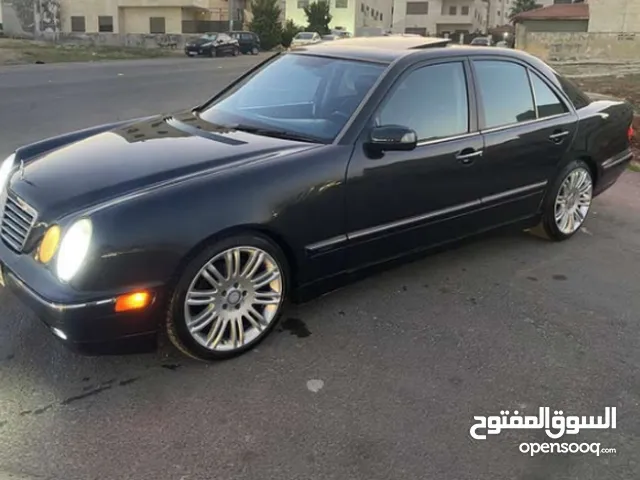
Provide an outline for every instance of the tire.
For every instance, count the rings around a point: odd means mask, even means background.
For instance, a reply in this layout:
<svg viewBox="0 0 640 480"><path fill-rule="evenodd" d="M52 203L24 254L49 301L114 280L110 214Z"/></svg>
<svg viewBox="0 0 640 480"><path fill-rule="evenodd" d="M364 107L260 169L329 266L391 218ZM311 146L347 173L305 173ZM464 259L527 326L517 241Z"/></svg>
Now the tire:
<svg viewBox="0 0 640 480"><path fill-rule="evenodd" d="M565 166L553 182L543 202L542 216L540 224L531 231L535 234L544 237L552 241L563 241L572 237L583 225L589 213L593 197L593 178L591 170L583 160L575 160ZM571 177L577 180L576 188L571 188ZM561 206L568 203L569 207L565 208ZM565 215L561 215L562 211L569 212ZM565 219L569 220L566 224Z"/></svg>
<svg viewBox="0 0 640 480"><path fill-rule="evenodd" d="M183 353L193 358L206 361L222 360L240 355L250 350L264 340L277 324L282 312L288 290L289 268L285 256L276 244L261 235L245 234L222 239L205 248L189 262L181 273L170 300L166 321L166 328L169 339ZM245 268L251 272L252 268L247 267L247 261L252 258L260 261L252 277L233 276L229 279L218 276L227 277L226 255L229 251L234 262L239 259L237 271L241 274ZM192 301L200 301L200 305L186 305L188 292ZM222 279L217 288L211 281L215 277ZM214 273L207 268L214 259ZM239 256L233 255L238 250Z"/></svg>
<svg viewBox="0 0 640 480"><path fill-rule="evenodd" d="M232 51L233 56L238 56L240 52L239 49L240 48L234 48L233 53Z"/></svg>
<svg viewBox="0 0 640 480"><path fill-rule="evenodd" d="M259 51L257 47L256 48L255 46L251 48L251 54L254 55L258 55Z"/></svg>

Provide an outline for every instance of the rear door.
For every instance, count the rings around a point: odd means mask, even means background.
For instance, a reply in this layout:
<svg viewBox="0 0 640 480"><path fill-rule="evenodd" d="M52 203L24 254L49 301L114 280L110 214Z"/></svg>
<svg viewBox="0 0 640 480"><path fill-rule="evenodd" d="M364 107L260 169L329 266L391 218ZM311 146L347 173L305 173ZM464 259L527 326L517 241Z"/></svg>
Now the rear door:
<svg viewBox="0 0 640 480"><path fill-rule="evenodd" d="M481 199L484 205L489 206L487 217L491 223L500 224L531 216L538 210L544 192L569 148L577 128L577 116L573 108L566 104L556 92L556 88L541 75L524 63L502 57L498 58L475 58L472 62L478 97L479 121L485 144L484 153L478 169L478 181L481 185Z"/></svg>

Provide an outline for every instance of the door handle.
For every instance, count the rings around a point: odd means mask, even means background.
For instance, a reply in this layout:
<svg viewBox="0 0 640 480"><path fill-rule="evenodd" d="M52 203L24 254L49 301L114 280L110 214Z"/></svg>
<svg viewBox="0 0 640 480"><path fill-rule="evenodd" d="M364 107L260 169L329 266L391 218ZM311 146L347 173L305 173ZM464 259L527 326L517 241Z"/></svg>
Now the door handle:
<svg viewBox="0 0 640 480"><path fill-rule="evenodd" d="M552 142L557 143L561 143L566 136L569 135L569 131L557 131L559 132L555 132L549 136L549 138Z"/></svg>
<svg viewBox="0 0 640 480"><path fill-rule="evenodd" d="M463 164L466 165L473 163L475 159L483 155L483 150L476 150L469 152L468 150L464 150L455 157ZM461 153L466 152L468 153Z"/></svg>

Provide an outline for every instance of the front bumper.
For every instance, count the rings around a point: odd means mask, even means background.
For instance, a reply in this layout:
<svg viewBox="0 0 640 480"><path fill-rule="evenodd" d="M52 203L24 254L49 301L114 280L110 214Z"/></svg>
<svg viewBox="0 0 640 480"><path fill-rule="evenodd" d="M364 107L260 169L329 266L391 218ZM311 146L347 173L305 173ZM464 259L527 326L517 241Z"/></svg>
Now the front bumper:
<svg viewBox="0 0 640 480"><path fill-rule="evenodd" d="M90 355L140 353L154 350L157 346L157 334L162 303L160 292L154 292L154 302L142 311L115 313L115 296L107 296L99 300L59 303L46 299L32 288L4 263L0 263L4 286L9 290L37 315L51 332L69 348L79 353Z"/></svg>

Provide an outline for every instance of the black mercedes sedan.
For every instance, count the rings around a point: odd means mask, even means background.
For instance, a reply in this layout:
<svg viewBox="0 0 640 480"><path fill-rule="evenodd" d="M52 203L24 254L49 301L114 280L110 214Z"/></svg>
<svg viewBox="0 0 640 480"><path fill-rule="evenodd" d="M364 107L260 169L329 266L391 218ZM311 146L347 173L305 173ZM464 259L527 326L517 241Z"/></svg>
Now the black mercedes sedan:
<svg viewBox="0 0 640 480"><path fill-rule="evenodd" d="M377 265L505 225L542 231L551 241L564 241L576 233L586 220L593 198L613 185L631 160L632 107L623 101L591 99L541 61L520 51L493 48L446 46L446 42L418 37L368 37L329 42L271 56L200 106L183 111L89 128L21 147L0 166L0 281L37 312L54 335L76 350L92 354L140 351L153 348L163 332L186 354L209 361L243 353L256 345L273 329L287 301L302 301L334 288Z"/></svg>

